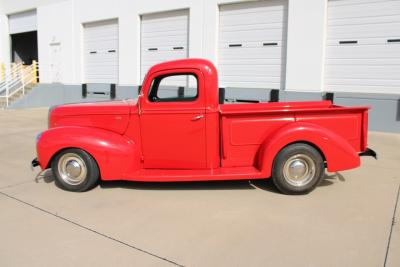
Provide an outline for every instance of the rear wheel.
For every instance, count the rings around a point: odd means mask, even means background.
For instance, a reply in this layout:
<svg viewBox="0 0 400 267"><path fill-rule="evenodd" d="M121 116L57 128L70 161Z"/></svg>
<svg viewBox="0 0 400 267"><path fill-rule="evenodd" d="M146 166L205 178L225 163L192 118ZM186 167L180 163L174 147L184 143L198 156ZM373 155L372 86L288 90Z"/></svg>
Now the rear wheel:
<svg viewBox="0 0 400 267"><path fill-rule="evenodd" d="M96 162L91 155L84 151L80 149L71 148L62 151L56 156L52 162L51 166L57 182L63 189L70 191L80 192L89 190L95 185L98 180L99 176L99 170Z"/></svg>
<svg viewBox="0 0 400 267"><path fill-rule="evenodd" d="M274 183L280 191L286 194L306 194L314 189L322 178L324 174L324 163L322 155L313 147L307 144L301 143L296 143L286 147L280 151L274 161L272 173L272 178Z"/></svg>

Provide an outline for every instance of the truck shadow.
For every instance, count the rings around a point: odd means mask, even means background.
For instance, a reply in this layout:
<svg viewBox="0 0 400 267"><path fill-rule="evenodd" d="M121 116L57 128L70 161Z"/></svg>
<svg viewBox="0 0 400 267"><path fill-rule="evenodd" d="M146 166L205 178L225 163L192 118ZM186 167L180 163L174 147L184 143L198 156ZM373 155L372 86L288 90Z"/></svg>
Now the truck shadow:
<svg viewBox="0 0 400 267"><path fill-rule="evenodd" d="M259 189L274 193L280 194L280 193L273 183L272 179L259 179L255 180L238 180L216 181L172 182L146 182L124 181L99 181L99 188L107 190L107 189L120 188L132 190L206 190L252 190ZM342 174L337 172L332 174L326 174L317 187L334 185L333 184L338 181L343 182L346 181ZM56 186L59 187L58 183L55 180L51 169L47 169L36 177L38 181L42 180L46 183L51 183L55 182Z"/></svg>
<svg viewBox="0 0 400 267"><path fill-rule="evenodd" d="M146 182L124 181L100 181L98 186L102 189L107 189L120 188L136 190L242 190L257 189L247 180L232 180L228 181L214 181L174 182Z"/></svg>

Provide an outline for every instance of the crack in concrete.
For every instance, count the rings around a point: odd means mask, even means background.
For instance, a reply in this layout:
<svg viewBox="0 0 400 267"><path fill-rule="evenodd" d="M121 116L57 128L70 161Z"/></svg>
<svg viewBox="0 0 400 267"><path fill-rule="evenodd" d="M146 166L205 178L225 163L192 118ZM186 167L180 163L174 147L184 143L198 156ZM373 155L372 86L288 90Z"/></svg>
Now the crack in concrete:
<svg viewBox="0 0 400 267"><path fill-rule="evenodd" d="M399 201L400 189L400 183L399 185L396 198L395 200L395 204L393 214L390 231L389 234L388 240L385 257L383 266L385 267L387 263L387 260L390 248L392 234L394 226L396 222L396 218L397 206Z"/></svg>
<svg viewBox="0 0 400 267"><path fill-rule="evenodd" d="M140 248L115 238L88 227L80 224L67 218L61 216L57 214L34 205L30 203L15 197L4 192L0 191L0 194L8 198L16 201L23 204L47 214L62 220L74 225L80 228L91 232L100 236L128 247L135 250L146 254L172 264L176 266L180 266L183 267L184 265L178 263L153 253Z"/></svg>
<svg viewBox="0 0 400 267"><path fill-rule="evenodd" d="M0 187L0 190L5 189L11 188L14 187L21 185L27 184L33 182L34 182L34 180L30 180L32 179L25 181L14 184L9 185L2 187Z"/></svg>

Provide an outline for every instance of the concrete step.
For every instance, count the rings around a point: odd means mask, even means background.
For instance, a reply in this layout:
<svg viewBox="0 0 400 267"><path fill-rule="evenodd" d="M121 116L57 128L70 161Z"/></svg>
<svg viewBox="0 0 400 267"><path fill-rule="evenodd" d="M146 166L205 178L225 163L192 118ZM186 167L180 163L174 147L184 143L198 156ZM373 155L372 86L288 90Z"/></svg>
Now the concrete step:
<svg viewBox="0 0 400 267"><path fill-rule="evenodd" d="M10 97L9 96L8 102L8 106L9 106L16 101L21 98L28 94L37 84L28 84L30 85L26 85L24 91L24 95L22 90L19 91ZM7 107L7 102L6 98L0 98L0 109L3 109Z"/></svg>

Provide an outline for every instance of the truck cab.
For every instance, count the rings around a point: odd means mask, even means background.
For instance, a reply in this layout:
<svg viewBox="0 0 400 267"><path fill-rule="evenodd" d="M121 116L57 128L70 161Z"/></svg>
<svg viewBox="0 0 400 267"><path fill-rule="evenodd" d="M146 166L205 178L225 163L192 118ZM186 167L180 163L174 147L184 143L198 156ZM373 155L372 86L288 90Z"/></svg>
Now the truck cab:
<svg viewBox="0 0 400 267"><path fill-rule="evenodd" d="M360 166L360 155L375 155L373 151L367 148L367 135L368 107L345 107L337 106L327 101L272 103L220 103L217 70L211 62L203 59L185 59L157 64L150 69L145 78L138 98L133 100L63 105L49 110L49 129L41 134L37 141L37 157L32 164L39 165L43 169L52 168L56 178L65 190L84 191L93 187L98 180L125 180L151 182L251 179L266 179L271 177L280 191L289 194L301 194L311 192L323 177L326 169L336 172Z"/></svg>

